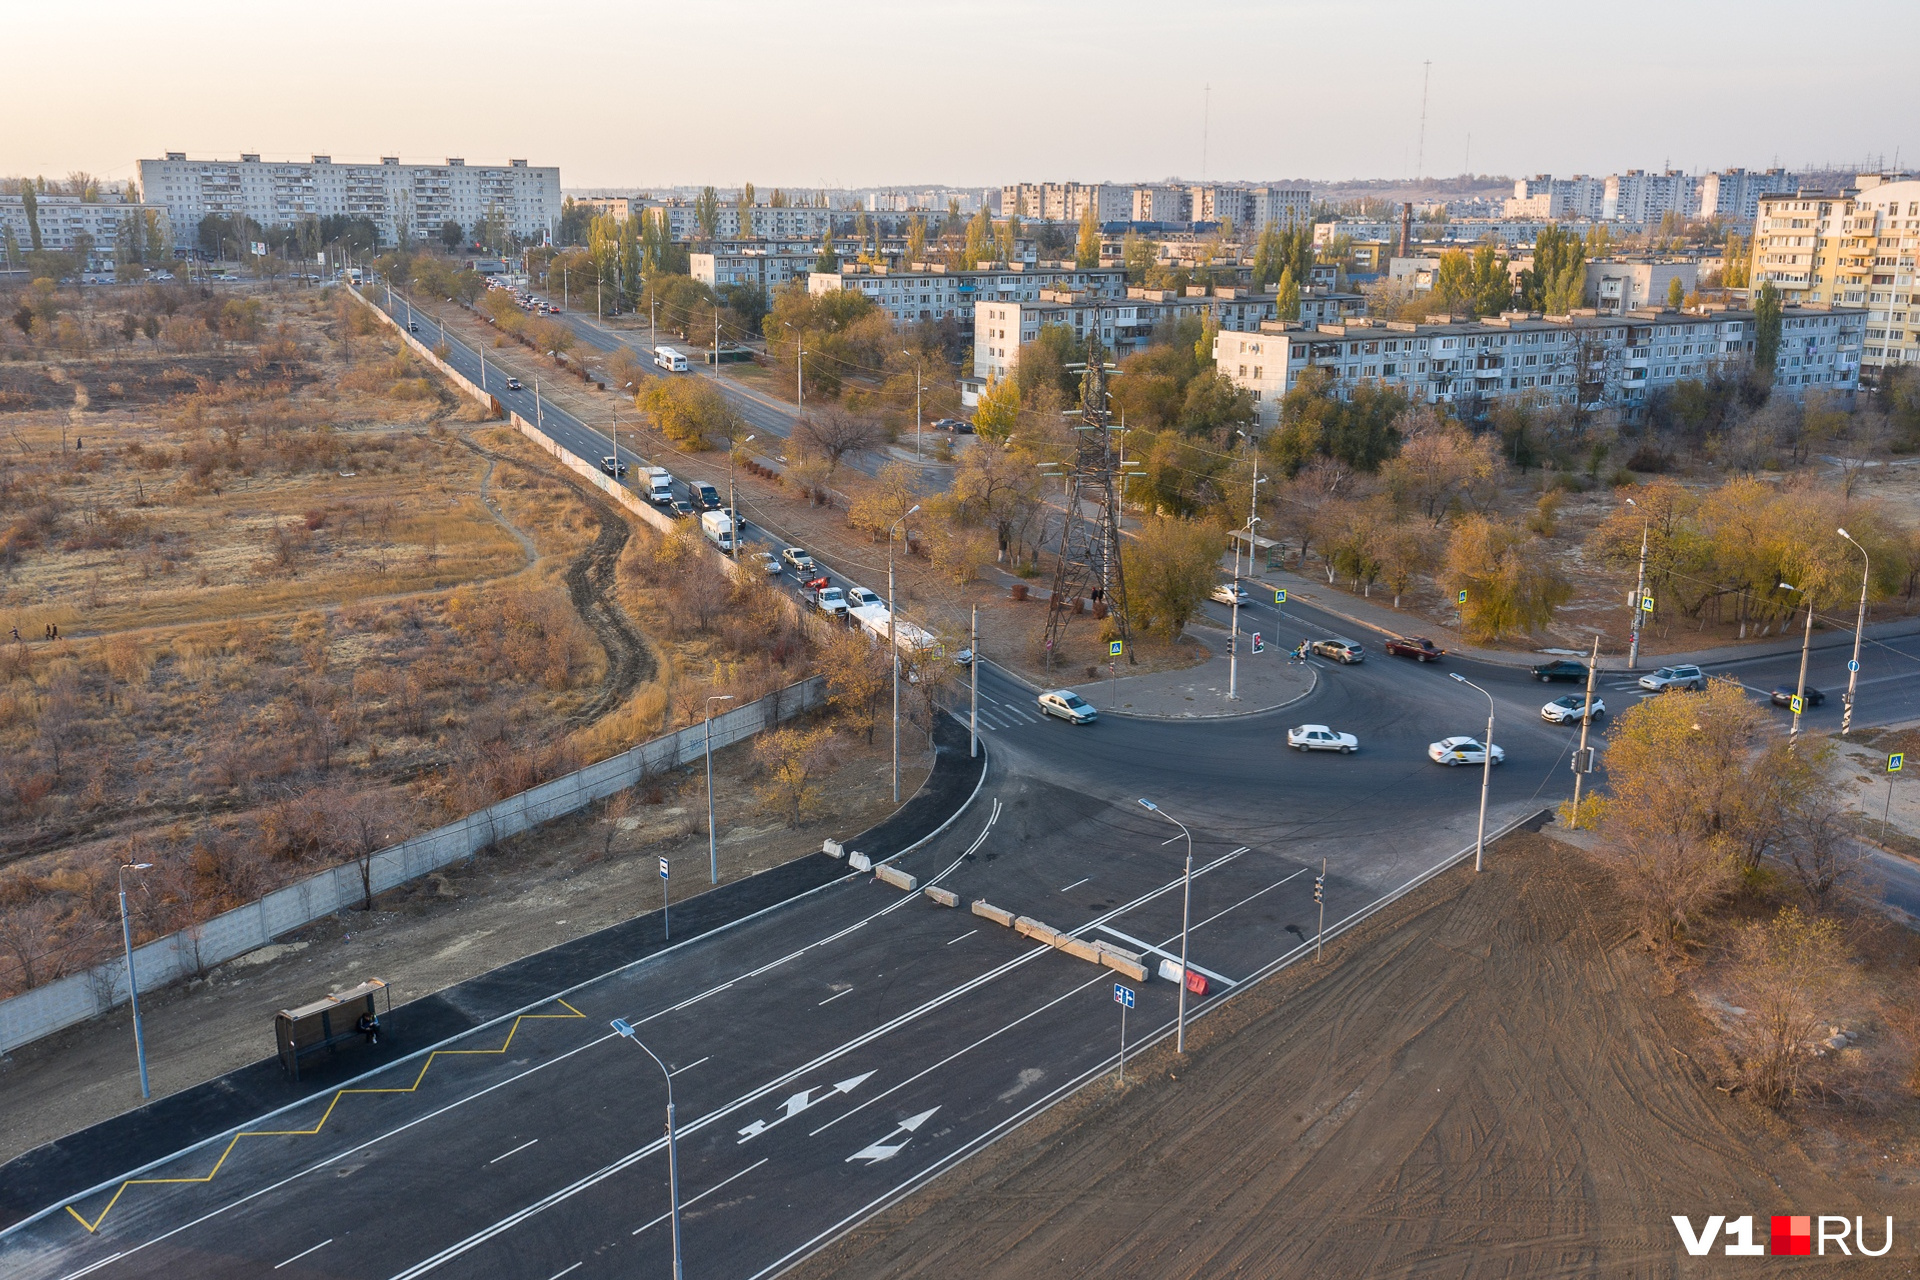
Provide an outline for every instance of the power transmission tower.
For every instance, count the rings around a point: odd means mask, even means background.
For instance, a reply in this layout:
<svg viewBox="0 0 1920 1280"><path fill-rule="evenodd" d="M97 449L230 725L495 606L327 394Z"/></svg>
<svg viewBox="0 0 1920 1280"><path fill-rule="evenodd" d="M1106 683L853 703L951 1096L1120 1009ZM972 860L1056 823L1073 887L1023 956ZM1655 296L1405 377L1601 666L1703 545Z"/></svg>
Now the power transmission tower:
<svg viewBox="0 0 1920 1280"><path fill-rule="evenodd" d="M1076 426L1076 456L1068 480L1066 513L1045 634L1047 661L1051 669L1058 642L1076 610L1075 602L1086 597L1105 604L1115 622L1127 661L1136 663L1128 621L1119 529L1119 504L1115 481L1120 472L1113 441L1114 430L1105 385L1108 373L1118 367L1105 363L1099 340L1090 334L1082 384L1082 401Z"/></svg>
<svg viewBox="0 0 1920 1280"><path fill-rule="evenodd" d="M1430 80L1431 60L1426 60L1423 64L1423 84L1419 139L1416 162L1416 179L1424 177L1424 139L1427 117L1428 88Z"/></svg>

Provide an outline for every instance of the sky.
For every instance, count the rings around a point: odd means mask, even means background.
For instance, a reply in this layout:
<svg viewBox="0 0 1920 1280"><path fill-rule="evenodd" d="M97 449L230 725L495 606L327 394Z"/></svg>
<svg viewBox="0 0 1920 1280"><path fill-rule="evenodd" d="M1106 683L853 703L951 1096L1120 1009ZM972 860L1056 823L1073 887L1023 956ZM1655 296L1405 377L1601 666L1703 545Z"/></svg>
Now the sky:
<svg viewBox="0 0 1920 1280"><path fill-rule="evenodd" d="M1920 167L1920 106L1910 58L1920 43L1920 3L1689 0L1572 5L1498 0L1199 0L1147 5L1137 0L695 0L577 0L562 9L493 0L295 6L221 0L94 0L80 33L67 5L21 5L7 20L12 56L0 119L0 174L137 176L137 160L181 149L194 158L302 158L503 161L558 165L566 188L755 183L759 189L1081 180L1349 178L1551 173L1884 163Z"/></svg>

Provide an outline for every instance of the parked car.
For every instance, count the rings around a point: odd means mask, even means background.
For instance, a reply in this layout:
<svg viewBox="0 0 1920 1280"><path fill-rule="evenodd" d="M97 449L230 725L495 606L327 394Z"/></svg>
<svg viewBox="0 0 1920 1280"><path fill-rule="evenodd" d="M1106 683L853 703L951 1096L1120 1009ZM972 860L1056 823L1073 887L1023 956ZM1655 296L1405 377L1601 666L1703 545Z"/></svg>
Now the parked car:
<svg viewBox="0 0 1920 1280"><path fill-rule="evenodd" d="M862 607L870 605L883 605L884 603L876 593L864 587L855 586L848 589L847 596L849 602L852 607Z"/></svg>
<svg viewBox="0 0 1920 1280"><path fill-rule="evenodd" d="M1312 653L1346 664L1354 664L1364 661L1364 651L1360 643L1338 637L1334 637L1313 642L1310 648Z"/></svg>
<svg viewBox="0 0 1920 1280"><path fill-rule="evenodd" d="M1576 681L1585 681L1588 676L1588 669L1585 664L1567 659L1562 659L1531 667L1531 675L1543 683L1557 680Z"/></svg>
<svg viewBox="0 0 1920 1280"><path fill-rule="evenodd" d="M1782 685L1772 689L1771 700L1774 706L1791 707L1792 700L1798 691L1803 693L1803 707L1813 707L1821 705L1824 701L1824 692L1810 686L1801 691L1794 685Z"/></svg>
<svg viewBox="0 0 1920 1280"><path fill-rule="evenodd" d="M1664 692L1672 689L1699 690L1704 688L1706 678L1700 667L1692 665L1662 667L1638 680L1639 688L1652 692Z"/></svg>
<svg viewBox="0 0 1920 1280"><path fill-rule="evenodd" d="M516 391L523 390L522 384L518 378L514 377L509 377L506 383L507 389Z"/></svg>
<svg viewBox="0 0 1920 1280"><path fill-rule="evenodd" d="M1289 730L1287 734L1288 745L1298 751L1317 750L1337 751L1350 754L1357 750L1358 744L1355 735L1335 731L1324 725L1301 725Z"/></svg>
<svg viewBox="0 0 1920 1280"><path fill-rule="evenodd" d="M1488 750L1474 738L1465 736L1455 736L1430 744L1428 754L1434 762L1452 766L1485 763ZM1504 750L1495 745L1491 748L1493 764L1504 763Z"/></svg>
<svg viewBox="0 0 1920 1280"><path fill-rule="evenodd" d="M1426 637L1394 637L1385 642L1384 648L1389 655L1408 657L1424 663L1438 660L1445 653Z"/></svg>
<svg viewBox="0 0 1920 1280"><path fill-rule="evenodd" d="M1059 717L1075 724L1091 723L1097 719L1097 710L1071 690L1057 690L1039 695L1037 702L1042 714Z"/></svg>
<svg viewBox="0 0 1920 1280"><path fill-rule="evenodd" d="M932 425L935 429L947 431L954 434L973 434L975 429L972 423L962 420L950 418L937 419Z"/></svg>
<svg viewBox="0 0 1920 1280"><path fill-rule="evenodd" d="M1584 694L1576 695L1567 695L1549 702L1541 710L1542 719L1552 723L1578 722L1584 717L1586 704ZM1591 715L1596 720L1606 715L1606 708L1603 700L1596 698L1593 703Z"/></svg>
<svg viewBox="0 0 1920 1280"><path fill-rule="evenodd" d="M1250 595L1236 582L1219 584L1212 589L1210 596L1216 602L1231 606L1236 604L1246 606L1252 603Z"/></svg>
<svg viewBox="0 0 1920 1280"><path fill-rule="evenodd" d="M812 576L817 570L813 559L803 548L790 546L783 549L780 555L782 562L797 574Z"/></svg>
<svg viewBox="0 0 1920 1280"><path fill-rule="evenodd" d="M612 456L604 456L600 462L601 470L606 474L617 477L625 474L628 469L628 465Z"/></svg>

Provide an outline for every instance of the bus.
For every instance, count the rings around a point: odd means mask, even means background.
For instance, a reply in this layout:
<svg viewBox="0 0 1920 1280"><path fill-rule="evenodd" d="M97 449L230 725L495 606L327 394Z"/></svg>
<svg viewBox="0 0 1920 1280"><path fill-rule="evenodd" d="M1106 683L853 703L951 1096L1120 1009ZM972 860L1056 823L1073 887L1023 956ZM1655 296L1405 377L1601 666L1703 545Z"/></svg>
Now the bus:
<svg viewBox="0 0 1920 1280"><path fill-rule="evenodd" d="M654 362L657 367L670 372L687 372L689 368L687 357L673 347L661 345L654 349Z"/></svg>

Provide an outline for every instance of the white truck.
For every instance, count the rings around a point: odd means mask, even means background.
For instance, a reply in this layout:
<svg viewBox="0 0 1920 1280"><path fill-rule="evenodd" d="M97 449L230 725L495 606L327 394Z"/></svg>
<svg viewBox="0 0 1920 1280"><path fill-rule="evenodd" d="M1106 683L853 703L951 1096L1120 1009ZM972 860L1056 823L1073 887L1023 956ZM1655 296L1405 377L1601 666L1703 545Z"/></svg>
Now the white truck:
<svg viewBox="0 0 1920 1280"><path fill-rule="evenodd" d="M818 590L814 597L815 606L823 613L833 617L844 617L848 612L848 606L842 588L829 585Z"/></svg>
<svg viewBox="0 0 1920 1280"><path fill-rule="evenodd" d="M654 349L654 362L657 367L669 372L687 372L689 368L687 356L670 346L662 345Z"/></svg>
<svg viewBox="0 0 1920 1280"><path fill-rule="evenodd" d="M924 629L903 619L894 619L892 625L893 637L905 657L910 659L922 653L940 653L941 647L938 638ZM883 643L888 639L890 614L883 603L858 604L851 609L852 615L874 640Z"/></svg>
<svg viewBox="0 0 1920 1280"><path fill-rule="evenodd" d="M656 504L669 505L674 501L672 489L673 477L664 467L650 466L642 469L647 482L649 499Z"/></svg>
<svg viewBox="0 0 1920 1280"><path fill-rule="evenodd" d="M701 514L700 521L703 534L721 551L730 554L734 546L734 529L731 515L724 511L708 511Z"/></svg>

